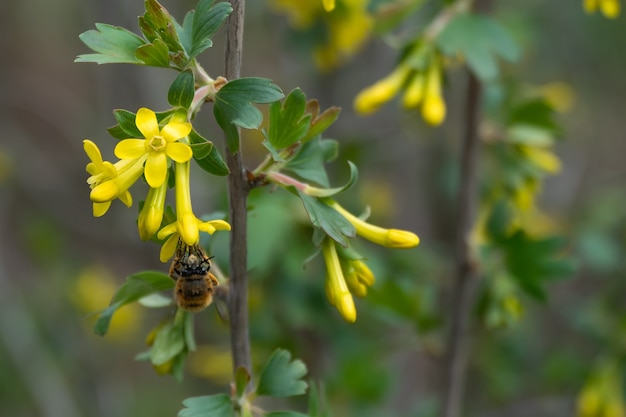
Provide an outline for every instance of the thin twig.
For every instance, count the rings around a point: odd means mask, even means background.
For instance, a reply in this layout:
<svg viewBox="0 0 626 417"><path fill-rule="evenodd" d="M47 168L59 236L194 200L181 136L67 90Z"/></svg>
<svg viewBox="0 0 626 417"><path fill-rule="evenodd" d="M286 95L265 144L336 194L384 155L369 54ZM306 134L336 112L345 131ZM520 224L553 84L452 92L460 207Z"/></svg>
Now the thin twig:
<svg viewBox="0 0 626 417"><path fill-rule="evenodd" d="M463 140L461 159L460 180L456 229L457 236L456 247L456 274L450 302L451 314L451 328L448 340L445 360L444 393L442 412L442 417L459 417L462 407L465 387L469 345L468 320L471 310L475 285L476 281L467 239L471 228L475 204L477 152L478 144L478 119L481 90L480 82L468 70L469 76L466 99L465 122L465 134Z"/></svg>
<svg viewBox="0 0 626 417"><path fill-rule="evenodd" d="M248 313L247 262L247 213L246 209L248 189L248 184L240 151L233 153L227 150L226 155L226 162L231 172L228 178L229 216L232 228L230 246L230 275L228 301L228 307L231 337L231 350L233 361L233 370L243 367L251 374L250 343L249 338ZM231 0L233 11L228 20L226 32L225 67L225 75L228 80L239 78L241 69L245 0Z"/></svg>

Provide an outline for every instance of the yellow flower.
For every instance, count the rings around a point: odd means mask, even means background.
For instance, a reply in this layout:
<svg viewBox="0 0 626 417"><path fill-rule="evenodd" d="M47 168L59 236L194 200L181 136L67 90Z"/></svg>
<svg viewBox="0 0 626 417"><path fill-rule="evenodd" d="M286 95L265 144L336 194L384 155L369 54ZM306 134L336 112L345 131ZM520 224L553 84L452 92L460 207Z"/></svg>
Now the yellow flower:
<svg viewBox="0 0 626 417"><path fill-rule="evenodd" d="M420 104L424 96L426 79L423 73L416 73L412 78L407 87L403 96L402 104L404 108L408 109L416 107Z"/></svg>
<svg viewBox="0 0 626 417"><path fill-rule="evenodd" d="M354 101L354 107L357 112L364 115L373 113L380 107L394 97L398 92L404 83L411 70L410 68L404 65L400 65L389 75L361 91L356 97Z"/></svg>
<svg viewBox="0 0 626 417"><path fill-rule="evenodd" d="M621 5L619 0L583 0L583 6L586 12L590 14L595 12L599 8L605 17L612 19L616 18L620 15L621 9Z"/></svg>
<svg viewBox="0 0 626 417"><path fill-rule="evenodd" d="M87 172L92 175L86 180L91 189L90 197L93 202L93 216L99 217L105 214L108 210L113 199L119 198L129 208L132 204L132 196L128 190L141 174L142 159L118 161L115 165L107 161L103 161L100 151L95 143L85 138L83 142L85 152L91 161L86 167Z"/></svg>
<svg viewBox="0 0 626 417"><path fill-rule="evenodd" d="M408 231L396 229L387 229L373 225L362 220L350 213L334 201L328 199L327 204L346 218L356 229L356 233L360 236L382 246L393 248L411 248L419 245L419 237L413 233Z"/></svg>
<svg viewBox="0 0 626 417"><path fill-rule="evenodd" d="M356 310L353 298L348 288L333 239L325 239L322 245L322 252L327 267L326 292L330 303L335 306L345 320L352 323L356 320Z"/></svg>
<svg viewBox="0 0 626 417"><path fill-rule="evenodd" d="M422 116L426 122L434 126L440 125L446 117L446 106L442 96L441 87L441 79L442 75L439 60L436 58L431 61L426 78L426 83L422 108Z"/></svg>
<svg viewBox="0 0 626 417"><path fill-rule="evenodd" d="M138 228L141 239L145 241L151 238L159 229L162 222L164 211L164 206L167 188L167 181L164 181L162 185L157 188L150 188L142 209L139 214L138 219Z"/></svg>
<svg viewBox="0 0 626 417"><path fill-rule="evenodd" d="M375 276L366 264L362 261L342 258L340 261L343 269L348 287L353 294L361 298L366 296L367 292L367 288L373 285L375 281Z"/></svg>
<svg viewBox="0 0 626 417"><path fill-rule="evenodd" d="M326 11L329 12L335 9L335 0L322 0L323 6Z"/></svg>
<svg viewBox="0 0 626 417"><path fill-rule="evenodd" d="M217 230L230 230L230 226L226 221L222 220L203 221L199 219L194 215L191 203L189 176L189 169L190 163L188 161L183 163L175 163L175 193L177 220L161 229L156 236L160 239L164 239L169 237L162 247L160 255L160 261L166 262L173 256L179 237L183 240L185 244L192 246L198 243L200 231L212 234Z"/></svg>
<svg viewBox="0 0 626 417"><path fill-rule="evenodd" d="M143 156L147 157L145 164L144 173L147 182L153 189L161 186L165 180L168 166L168 157L177 162L187 162L192 156L192 150L188 144L176 141L185 137L190 133L192 128L190 123L185 122L171 121L160 130L156 116L152 110L145 108L140 108L136 115L136 125L140 132L144 135L144 139L126 139L119 142L114 151L115 155L121 159L135 159Z"/></svg>

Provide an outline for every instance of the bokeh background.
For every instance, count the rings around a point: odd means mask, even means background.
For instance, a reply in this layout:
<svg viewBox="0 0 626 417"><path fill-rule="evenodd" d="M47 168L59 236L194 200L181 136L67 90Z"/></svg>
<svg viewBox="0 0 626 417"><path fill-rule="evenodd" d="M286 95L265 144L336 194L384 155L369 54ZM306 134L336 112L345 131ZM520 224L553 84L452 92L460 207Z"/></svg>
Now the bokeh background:
<svg viewBox="0 0 626 417"><path fill-rule="evenodd" d="M230 365L227 327L211 308L195 319L200 349L191 356L184 381L157 375L148 363L133 360L144 349L147 332L172 311L130 306L121 311L104 339L92 334L93 314L104 307L127 275L144 269L168 270L158 259L158 245L140 241L135 226L136 211L115 203L104 218L92 218L81 140L92 138L110 159L114 143L105 130L114 123L112 109L167 108L166 91L176 74L162 69L73 63L75 56L88 51L77 36L101 21L138 31L136 17L144 12L142 0L0 1L0 365L0 416L45 417L176 415L185 397L229 390ZM417 115L402 112L394 102L367 119L354 113L351 102L358 91L388 73L397 54L379 39L371 39L349 63L325 74L316 69L306 39L291 32L285 17L272 11L265 2L250 1L247 7L243 76L269 77L286 92L300 85L309 98L317 97L323 107L340 106L344 111L328 133L340 142L341 156L331 167L335 184L348 179L347 158L360 166L360 183L341 201L358 211L370 204L375 223L417 231L422 241L419 249L398 253L364 245L379 281L368 298L358 303L359 319L355 325L345 324L323 298L324 268L319 258L303 267L303 260L314 252L305 223L285 221L301 204L279 191L257 190L251 196L251 300L254 361L259 367L274 347L286 347L308 364L311 377L324 380L335 416L431 416L436 409L446 307L438 293L449 284L452 267L454 192L465 79L461 71L450 73L446 93L450 116L440 128L427 128ZM468 414L484 416L574 416L576 399L596 362L606 356L622 358L625 352L626 147L624 116L626 109L626 16L613 21L584 14L579 1L499 1L494 10L523 48L522 58L506 71L531 85L564 82L573 93L573 105L559 117L564 134L557 148L564 170L546 182L539 202L568 240L570 255L579 262L575 276L551 284L547 303L528 302L525 316L513 327L476 333L470 362ZM224 180L195 172L194 208L199 212L225 211ZM213 47L199 59L211 75L222 72L223 48L219 34ZM245 159L253 167L262 157L259 135L246 135ZM179 20L196 3L190 0L162 2ZM227 265L226 239L210 242L218 264ZM221 138L207 116L202 130L219 145ZM614 364L622 376L623 362Z"/></svg>

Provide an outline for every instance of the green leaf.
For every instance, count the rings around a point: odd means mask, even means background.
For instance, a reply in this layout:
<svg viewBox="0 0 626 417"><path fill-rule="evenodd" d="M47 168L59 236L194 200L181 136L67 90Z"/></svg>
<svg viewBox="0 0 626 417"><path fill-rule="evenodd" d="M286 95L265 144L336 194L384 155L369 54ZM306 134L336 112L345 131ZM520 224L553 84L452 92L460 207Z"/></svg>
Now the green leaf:
<svg viewBox="0 0 626 417"><path fill-rule="evenodd" d="M304 394L308 385L301 379L307 372L306 367L303 362L297 359L291 361L291 355L288 351L281 349L276 349L266 363L260 374L258 385L256 391L257 395L263 395L275 397L286 397Z"/></svg>
<svg viewBox="0 0 626 417"><path fill-rule="evenodd" d="M150 360L153 365L158 366L164 364L174 358L174 357L185 350L185 335L182 327L169 320L157 331L155 339L150 351Z"/></svg>
<svg viewBox="0 0 626 417"><path fill-rule="evenodd" d="M245 395L247 385L250 381L251 377L245 367L241 366L237 369L235 376L235 380L236 398L241 398Z"/></svg>
<svg viewBox="0 0 626 417"><path fill-rule="evenodd" d="M508 140L514 143L538 147L545 147L553 145L555 138L552 132L541 127L535 125L518 123L507 128L506 133Z"/></svg>
<svg viewBox="0 0 626 417"><path fill-rule="evenodd" d="M183 401L183 405L187 407L179 411L178 417L234 417L233 405L228 395L224 394L216 394L218 395L203 396L187 398Z"/></svg>
<svg viewBox="0 0 626 417"><path fill-rule="evenodd" d="M330 413L326 394L325 389L322 383L315 383L313 380L309 385L308 415L311 417L330 417Z"/></svg>
<svg viewBox="0 0 626 417"><path fill-rule="evenodd" d="M113 111L113 113L115 119L118 123L119 128L131 138L142 138L143 134L139 130L136 125L136 114L124 109L117 109Z"/></svg>
<svg viewBox="0 0 626 417"><path fill-rule="evenodd" d="M270 103L285 97L279 87L274 84L269 79L252 77L250 78L242 78L230 81L218 91L215 97L215 103L214 108L221 110L221 116L230 123L248 129L255 129L259 127L262 121L262 113L251 103Z"/></svg>
<svg viewBox="0 0 626 417"><path fill-rule="evenodd" d="M230 171L216 147L209 141L200 135L193 129L189 136L194 159L198 165L205 171L214 175L221 176L229 175Z"/></svg>
<svg viewBox="0 0 626 417"><path fill-rule="evenodd" d="M167 45L161 39L156 39L151 43L143 45L137 48L135 53L136 57L142 61L145 65L157 67L163 67L168 68L170 63L170 57Z"/></svg>
<svg viewBox="0 0 626 417"><path fill-rule="evenodd" d="M517 60L519 56L519 51L518 47L507 31L498 23L494 19L484 16L472 14L460 14L450 22L437 37L436 42L443 52L449 55L462 54L477 77L484 81L495 78L498 74L498 66L496 60L497 55L511 62Z"/></svg>
<svg viewBox="0 0 626 417"><path fill-rule="evenodd" d="M356 232L353 225L339 213L318 199L299 192L298 193L313 226L317 229L321 229L340 245L347 247L348 243L346 237L354 237Z"/></svg>
<svg viewBox="0 0 626 417"><path fill-rule="evenodd" d="M168 92L168 102L175 107L181 107L188 109L193 100L195 92L195 79L192 71L188 70L180 73L173 82Z"/></svg>
<svg viewBox="0 0 626 417"><path fill-rule="evenodd" d="M128 277L126 282L121 286L111 300L110 306L103 311L99 316L94 326L94 332L99 335L104 335L107 331L113 314L121 307L127 304L134 302L147 295L169 289L173 288L175 283L169 276L161 272L149 271L144 271Z"/></svg>
<svg viewBox="0 0 626 417"><path fill-rule="evenodd" d="M212 46L212 42L211 38L217 31L228 16L232 11L232 6L227 2L221 2L211 6L214 0L200 0L193 14L191 40L190 58L193 58L206 49Z"/></svg>
<svg viewBox="0 0 626 417"><path fill-rule="evenodd" d="M166 50L174 53L182 51L183 49L178 37L175 19L170 14L167 9L155 0L145 0L145 11L144 15L139 17L139 26L146 39L153 43L157 41L167 47ZM169 66L169 55L167 61Z"/></svg>
<svg viewBox="0 0 626 417"><path fill-rule="evenodd" d="M335 140L322 140L319 136L303 144L297 154L285 165L285 169L294 173L303 179L311 181L321 186L326 188L330 187L328 177L323 164L330 159L336 154L338 146Z"/></svg>
<svg viewBox="0 0 626 417"><path fill-rule="evenodd" d="M309 131L306 135L302 140L303 142L311 139L320 134L330 127L337 119L341 111L340 107L330 107L316 117L316 114L311 122Z"/></svg>
<svg viewBox="0 0 626 417"><path fill-rule="evenodd" d="M230 152L234 154L234 153L238 152L240 143L239 132L237 128L227 117L221 107L217 106L214 106L214 116L216 121L220 127L224 132L226 140L227 147Z"/></svg>
<svg viewBox="0 0 626 417"><path fill-rule="evenodd" d="M146 43L143 39L131 32L123 28L101 23L96 23L96 30L90 30L79 35L80 40L87 46L98 54L87 54L79 55L74 62L94 62L99 64L118 63L143 64L143 62L136 57L135 52L138 47Z"/></svg>
<svg viewBox="0 0 626 417"><path fill-rule="evenodd" d="M274 102L270 107L270 121L268 133L268 139L275 149L280 149L285 148L299 141L305 137L309 128L312 116L310 114L305 116L306 98L303 92L298 88L291 91L282 104L278 101Z"/></svg>
<svg viewBox="0 0 626 417"><path fill-rule="evenodd" d="M329 197L335 195L344 191L352 187L356 182L358 178L358 171L356 165L349 161L348 162L350 169L350 178L348 182L344 185L340 187L321 189L315 193L315 197ZM314 193L309 193L312 195Z"/></svg>
<svg viewBox="0 0 626 417"><path fill-rule="evenodd" d="M507 121L507 125L511 126L518 125L532 125L543 129L556 135L560 132L560 128L555 120L555 110L545 100L540 98L541 99L530 99L517 104L512 108Z"/></svg>

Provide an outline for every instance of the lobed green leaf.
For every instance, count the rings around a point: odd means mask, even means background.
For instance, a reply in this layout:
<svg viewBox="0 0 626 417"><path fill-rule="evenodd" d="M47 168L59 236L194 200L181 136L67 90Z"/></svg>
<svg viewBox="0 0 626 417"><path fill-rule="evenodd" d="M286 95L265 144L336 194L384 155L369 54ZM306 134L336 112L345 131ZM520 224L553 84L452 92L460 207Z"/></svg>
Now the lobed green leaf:
<svg viewBox="0 0 626 417"><path fill-rule="evenodd" d="M265 395L275 397L286 397L304 394L308 385L306 382L301 379L307 372L306 367L303 362L297 359L292 361L291 355L288 351L281 349L275 350L266 363L260 374L258 385L256 391L257 395Z"/></svg>
<svg viewBox="0 0 626 417"><path fill-rule="evenodd" d="M212 46L212 42L211 38L217 31L228 16L232 11L232 6L227 2L221 2L212 6L214 0L200 0L192 16L191 35L191 47L189 53L190 58L193 58L206 49Z"/></svg>
<svg viewBox="0 0 626 417"><path fill-rule="evenodd" d="M209 141L200 135L194 130L192 130L189 137L194 159L198 165L204 170L214 175L221 176L229 175L230 171L216 147Z"/></svg>
<svg viewBox="0 0 626 417"><path fill-rule="evenodd" d="M228 395L224 394L216 394L218 395L203 396L187 398L183 402L183 406L187 407L179 411L178 417L205 417L209 416L214 417L234 417L233 405Z"/></svg>
<svg viewBox="0 0 626 417"><path fill-rule="evenodd" d="M168 46L161 39L156 39L151 43L143 45L137 48L135 52L135 56L142 61L145 65L157 67L163 67L168 68L170 65L170 58Z"/></svg>
<svg viewBox="0 0 626 417"><path fill-rule="evenodd" d="M87 54L79 55L74 62L94 62L99 64L118 63L143 64L143 62L135 56L135 50L146 43L142 38L124 28L101 23L96 23L96 30L89 30L79 35L79 39L87 46L98 54Z"/></svg>
<svg viewBox="0 0 626 417"><path fill-rule="evenodd" d="M339 213L317 198L309 196L303 193L298 192L307 213L313 226L317 229L321 229L330 237L342 246L347 247L348 243L346 237L354 237L356 233L354 226Z"/></svg>
<svg viewBox="0 0 626 417"><path fill-rule="evenodd" d="M271 104L269 113L270 121L268 132L268 141L272 144L275 149L280 149L285 148L303 139L307 133L311 123L312 115L305 115L306 102L306 98L303 92L298 88L291 91L282 104L278 101Z"/></svg>
<svg viewBox="0 0 626 417"><path fill-rule="evenodd" d="M518 59L520 53L517 45L503 26L491 18L474 14L460 14L450 22L437 37L436 42L443 52L449 55L462 54L467 61L468 65L479 79L486 80L494 79L498 74L498 67L495 55L499 56L509 61L514 61Z"/></svg>

